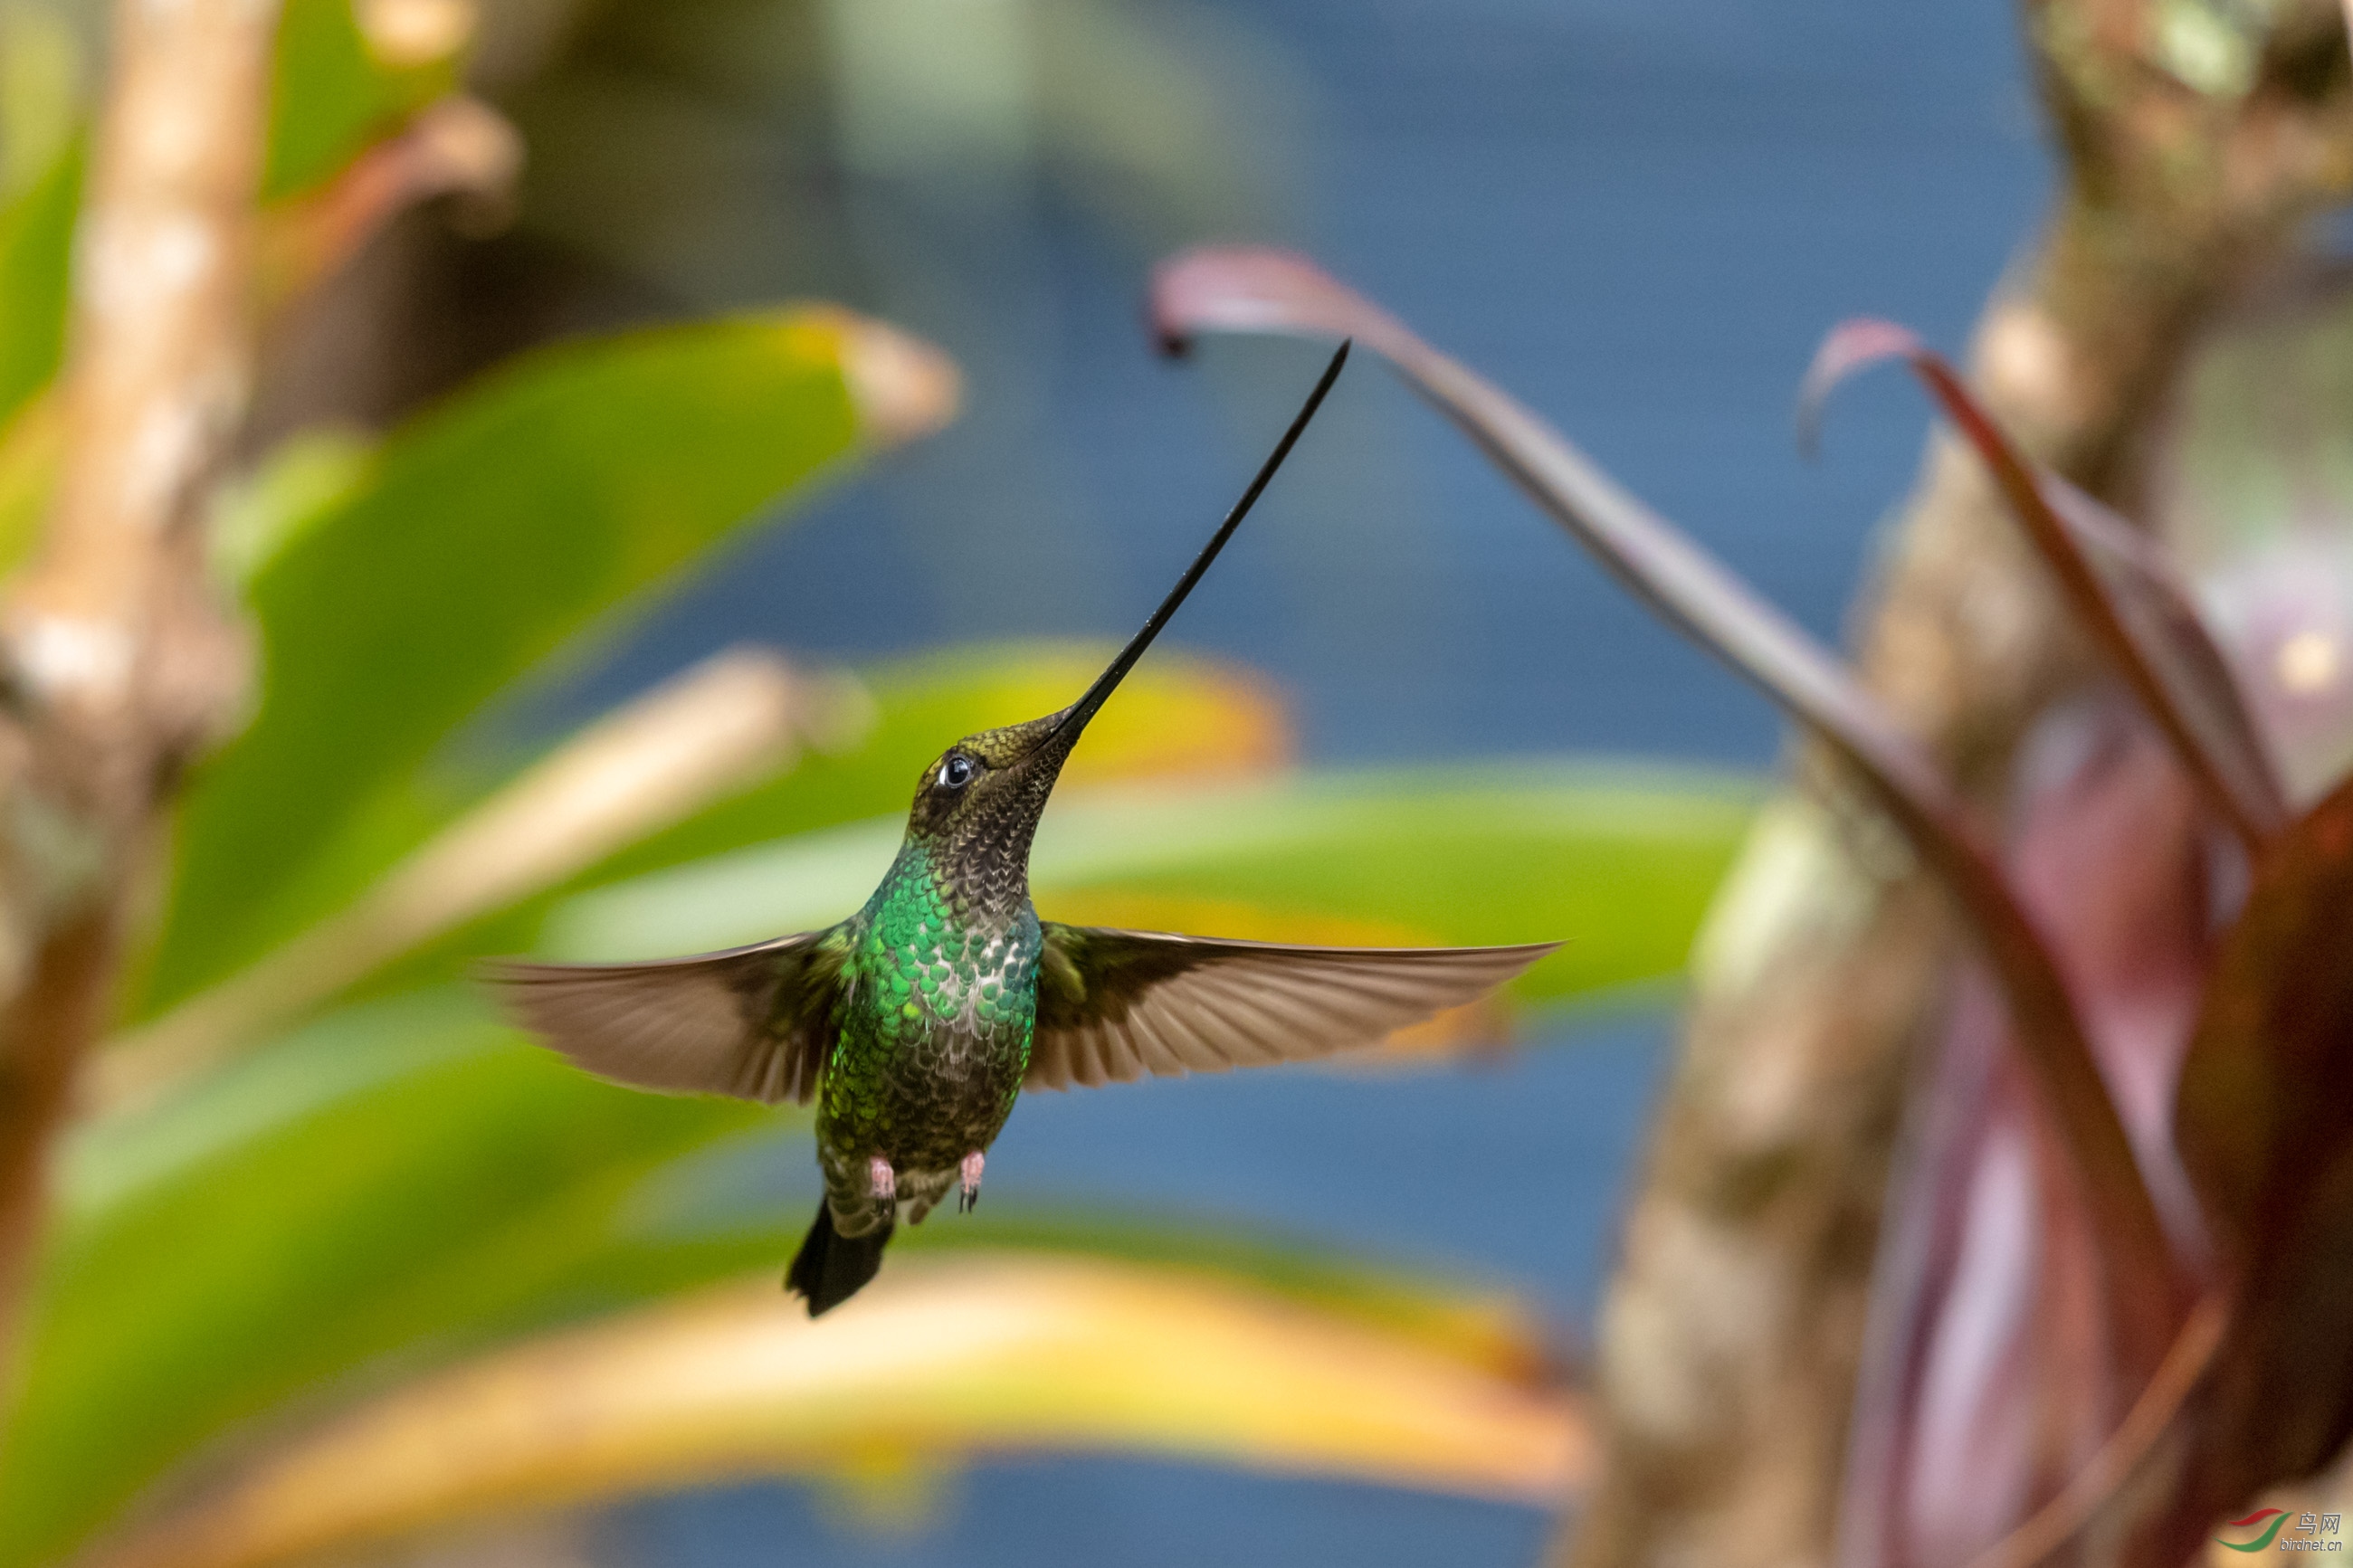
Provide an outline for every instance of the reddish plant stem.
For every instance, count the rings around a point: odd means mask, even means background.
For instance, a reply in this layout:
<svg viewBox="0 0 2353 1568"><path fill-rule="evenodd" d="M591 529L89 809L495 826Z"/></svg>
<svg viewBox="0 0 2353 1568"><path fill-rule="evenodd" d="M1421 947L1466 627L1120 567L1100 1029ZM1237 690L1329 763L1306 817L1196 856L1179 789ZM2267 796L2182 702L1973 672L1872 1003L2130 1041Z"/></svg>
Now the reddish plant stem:
<svg viewBox="0 0 2353 1568"><path fill-rule="evenodd" d="M1601 1477L1556 1553L1577 1568L1683 1563L1811 1564L1831 1561L1851 1403L1887 1170L1912 1049L1926 1037L1955 955L1955 931L1920 875L1810 757L1792 791L1767 809L1695 963L1693 1015L1600 1327ZM2353 164L2353 93L2346 89L2337 0L2290 0L2263 14L2244 83L2202 91L2168 73L2158 0L2026 0L2023 16L2068 170L2060 206L2040 244L1988 308L1972 360L1980 395L2030 456L2113 502L2129 504L2138 451L2185 344L2242 276L2281 252L2303 217L2341 198ZM1940 438L1898 531L1859 639L1864 679L1983 805L2000 801L2017 742L2045 706L2096 677L2089 648L1973 458ZM2117 1418L2139 1390L2117 1389Z"/></svg>

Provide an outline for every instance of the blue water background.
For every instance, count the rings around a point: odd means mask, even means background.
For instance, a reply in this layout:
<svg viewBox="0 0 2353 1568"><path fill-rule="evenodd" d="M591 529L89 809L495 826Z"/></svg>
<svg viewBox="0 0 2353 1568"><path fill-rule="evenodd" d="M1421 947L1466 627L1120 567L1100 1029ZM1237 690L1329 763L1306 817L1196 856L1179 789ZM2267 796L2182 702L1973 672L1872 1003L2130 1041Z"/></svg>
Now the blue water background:
<svg viewBox="0 0 2353 1568"><path fill-rule="evenodd" d="M1840 395L1821 463L1801 463L1790 443L1790 392L1821 331L1852 313L1891 314L1953 348L2045 202L2050 176L2006 4L1869 5L1852 0L1224 0L1186 6L1258 43L1297 89L1284 122L1283 210L1258 237L1300 245L1536 408L1821 637L1837 638L1879 519L1909 482L1924 423L1920 400L1888 374ZM1301 343L1219 342L1184 367L1150 359L1137 325L1145 263L1047 191L981 210L886 187L866 194L871 243L920 248L921 276L880 262L818 281L943 343L968 378L963 421L732 556L589 684L620 689L741 637L850 662L953 639L1038 635L1124 637L1197 547L1319 365L1322 351ZM1650 620L1431 416L1364 360L1170 639L1257 666L1290 693L1310 763L1579 750L1767 767L1781 731L1764 701ZM1396 1079L1280 1072L1026 1101L991 1161L990 1214L1079 1194L1092 1202L1281 1229L1519 1289L1574 1335L1589 1321L1671 1028L1656 1016L1583 1028L1497 1067ZM949 1485L924 1529L876 1534L797 1486L736 1487L633 1504L607 1518L596 1550L612 1562L690 1565L1301 1563L1497 1564L1528 1562L1550 1524L1534 1510L1111 1458L983 1463Z"/></svg>

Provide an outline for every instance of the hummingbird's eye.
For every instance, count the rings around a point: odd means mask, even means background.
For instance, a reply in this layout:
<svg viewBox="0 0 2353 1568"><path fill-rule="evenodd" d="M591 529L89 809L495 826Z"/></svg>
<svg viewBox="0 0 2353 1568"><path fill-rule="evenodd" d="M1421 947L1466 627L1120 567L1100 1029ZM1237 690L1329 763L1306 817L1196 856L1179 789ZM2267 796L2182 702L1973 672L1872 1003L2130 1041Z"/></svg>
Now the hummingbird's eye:
<svg viewBox="0 0 2353 1568"><path fill-rule="evenodd" d="M944 788L960 789L968 784L976 770L971 761L961 753L952 753L943 762L937 776L939 782Z"/></svg>

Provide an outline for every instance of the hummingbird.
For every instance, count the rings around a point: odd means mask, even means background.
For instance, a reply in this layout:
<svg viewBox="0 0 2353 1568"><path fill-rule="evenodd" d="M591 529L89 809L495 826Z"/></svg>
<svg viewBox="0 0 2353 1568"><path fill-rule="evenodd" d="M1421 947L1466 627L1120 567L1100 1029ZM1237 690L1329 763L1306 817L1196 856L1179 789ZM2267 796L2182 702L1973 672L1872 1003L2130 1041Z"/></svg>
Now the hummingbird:
<svg viewBox="0 0 2353 1568"><path fill-rule="evenodd" d="M589 1072L655 1092L722 1094L770 1103L817 1101L816 1137L826 1194L786 1279L814 1319L847 1300L874 1277L902 1213L916 1225L954 1188L961 1213L977 1205L987 1154L1022 1092L1307 1059L1367 1043L1504 983L1559 944L1415 949L1311 947L1064 924L1039 919L1028 889L1031 841L1061 769L1085 728L1203 575L1299 438L1346 362L1344 342L1267 461L1166 598L1076 703L1041 718L964 737L923 770L897 857L864 907L838 924L724 952L650 963L592 965L500 962L487 974L511 1017Z"/></svg>

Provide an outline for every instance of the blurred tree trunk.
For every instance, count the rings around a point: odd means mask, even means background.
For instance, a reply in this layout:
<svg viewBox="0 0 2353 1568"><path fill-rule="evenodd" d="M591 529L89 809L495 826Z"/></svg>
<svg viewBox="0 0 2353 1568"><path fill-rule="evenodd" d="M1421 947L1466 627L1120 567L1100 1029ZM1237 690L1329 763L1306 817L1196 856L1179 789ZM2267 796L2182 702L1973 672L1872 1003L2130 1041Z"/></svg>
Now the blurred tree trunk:
<svg viewBox="0 0 2353 1568"><path fill-rule="evenodd" d="M66 1110L80 1056L109 1019L121 946L152 873L158 827L182 763L236 720L248 664L240 631L212 593L201 523L209 482L241 416L251 374L248 246L261 159L277 5L269 0L121 0L113 20L111 66L78 232L67 364L59 387L67 440L54 504L35 559L0 597L0 1358L9 1355L39 1228L48 1143Z"/></svg>
<svg viewBox="0 0 2353 1568"><path fill-rule="evenodd" d="M1942 899L1888 830L1845 795L1822 756L1804 751L1790 785L1763 812L1694 957L1693 1012L1599 1329L1603 1477L1555 1553L1575 1568L1828 1563L1881 1209L1915 1044L1928 1037L1959 937ZM2174 369L2199 328L2247 277L2282 258L2310 215L2342 199L2353 179L2353 81L2337 0L2284 0L2266 8L2204 0L2026 0L2021 15L2063 162L2063 193L2047 229L1989 303L1971 350L1972 375L1998 416L2042 459L2129 511L2139 459ZM1865 679L1983 804L2000 805L2018 742L2041 711L2094 676L2091 657L1973 459L1940 436L1896 531L1858 641Z"/></svg>

